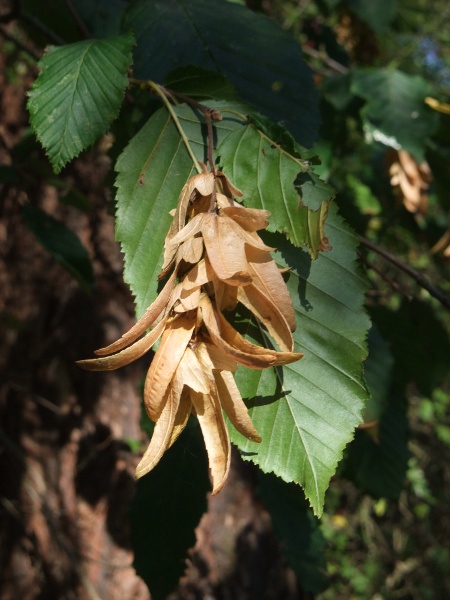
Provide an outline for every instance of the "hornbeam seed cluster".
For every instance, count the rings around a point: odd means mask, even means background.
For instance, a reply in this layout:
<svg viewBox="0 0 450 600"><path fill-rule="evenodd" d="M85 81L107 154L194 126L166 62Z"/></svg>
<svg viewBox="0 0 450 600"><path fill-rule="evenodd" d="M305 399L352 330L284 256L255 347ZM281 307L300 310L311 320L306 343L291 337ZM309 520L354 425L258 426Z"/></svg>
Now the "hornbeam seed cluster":
<svg viewBox="0 0 450 600"><path fill-rule="evenodd" d="M151 470L184 429L192 412L198 419L207 449L214 494L221 490L227 478L230 462L230 441L223 414L223 410L235 428L248 439L259 443L261 439L250 418L233 376L238 363L254 370L295 362L303 356L294 352L292 333L295 328L295 316L290 296L280 271L269 253L274 249L264 244L257 232L267 227L270 214L264 210L245 208L232 199L243 195L221 171L216 174L205 172L189 179L183 189L165 242L164 262L159 279L170 276L160 294L137 323L116 342L95 352L98 358L78 361L78 366L93 371L113 370L128 364L145 354L160 339L159 345L146 376L144 395L146 411L156 425L150 443L136 470L136 476L140 477ZM266 329L278 346L279 351L253 344L242 337L224 316L223 311L233 311L239 303L247 307Z"/></svg>

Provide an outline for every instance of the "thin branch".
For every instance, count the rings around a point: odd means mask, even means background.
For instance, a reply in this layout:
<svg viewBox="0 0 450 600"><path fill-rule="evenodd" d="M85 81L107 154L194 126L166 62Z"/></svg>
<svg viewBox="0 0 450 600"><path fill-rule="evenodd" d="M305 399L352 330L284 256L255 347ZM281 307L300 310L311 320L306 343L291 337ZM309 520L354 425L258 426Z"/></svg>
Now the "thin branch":
<svg viewBox="0 0 450 600"><path fill-rule="evenodd" d="M203 113L210 113L212 120L221 120L220 113L211 109L205 105L198 102L190 97L178 92L160 85L159 87L165 92L167 96L171 96L179 99L193 107L199 109Z"/></svg>
<svg viewBox="0 0 450 600"><path fill-rule="evenodd" d="M402 294L409 299L411 299L411 295L401 286L395 281L389 277L380 269L366 258L362 252L358 252L358 257L368 270L372 270L384 281L385 281L394 292Z"/></svg>
<svg viewBox="0 0 450 600"><path fill-rule="evenodd" d="M21 18L26 21L27 21L47 37L48 37L50 41L58 45L65 45L65 40L58 35L49 28L39 19L33 15L25 11L21 12Z"/></svg>
<svg viewBox="0 0 450 600"><path fill-rule="evenodd" d="M371 250L411 277L415 281L432 296L438 300L443 306L450 309L450 298L446 295L444 291L430 283L424 276L409 265L405 263L392 254L366 238L359 236L360 244Z"/></svg>
<svg viewBox="0 0 450 600"><path fill-rule="evenodd" d="M86 39L90 39L91 35L86 25L79 15L75 8L74 8L73 4L71 0L63 0L65 5L67 9L71 15L77 27L82 35Z"/></svg>
<svg viewBox="0 0 450 600"><path fill-rule="evenodd" d="M211 116L209 111L205 111L204 116L206 121L208 134L208 144L207 153L210 170L213 174L215 179L216 176L216 172L213 157L213 149L214 139L213 134L212 121Z"/></svg>
<svg viewBox="0 0 450 600"><path fill-rule="evenodd" d="M342 74L347 74L350 70L345 66L331 58L325 53L305 45L306 46L302 46L302 52L310 56L318 59L328 66L333 70Z"/></svg>

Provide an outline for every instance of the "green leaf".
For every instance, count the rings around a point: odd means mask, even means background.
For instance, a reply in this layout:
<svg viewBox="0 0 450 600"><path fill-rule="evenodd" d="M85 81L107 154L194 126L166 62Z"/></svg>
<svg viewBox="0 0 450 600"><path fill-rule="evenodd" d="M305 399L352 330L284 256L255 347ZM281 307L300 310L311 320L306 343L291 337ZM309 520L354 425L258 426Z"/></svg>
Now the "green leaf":
<svg viewBox="0 0 450 600"><path fill-rule="evenodd" d="M135 51L135 76L140 79L151 79L161 83L174 68L191 64L221 73L229 79L242 99L249 102L258 110L276 120L282 120L300 143L309 147L317 136L318 116L317 94L313 84L312 73L303 60L298 42L273 21L242 6L219 0L167 0L160 2L153 0L140 0L132 4L123 25L135 31L137 43Z"/></svg>
<svg viewBox="0 0 450 600"><path fill-rule="evenodd" d="M396 396L394 391L388 399L388 404L380 419L379 426L375 433L371 435L365 430L357 431L355 437L348 450L341 474L354 482L360 490L371 495L375 498L386 498L397 500L402 490L406 474L410 453L408 447L408 423L406 415L404 402Z"/></svg>
<svg viewBox="0 0 450 600"><path fill-rule="evenodd" d="M121 21L128 4L127 0L97 0L93 3L92 0L72 0L72 3L80 17L86 25L88 30L92 37L97 37L102 38L112 36L119 35L121 31Z"/></svg>
<svg viewBox="0 0 450 600"><path fill-rule="evenodd" d="M366 380L370 393L370 397L365 408L364 422L369 423L379 419L387 403L389 397L392 380L394 360L392 354L388 345L380 333L376 325L373 325L368 335L369 354L364 366L364 371Z"/></svg>
<svg viewBox="0 0 450 600"><path fill-rule="evenodd" d="M128 81L127 72L131 62L131 53L133 38L130 33L118 37L101 40L88 40L50 49L39 63L42 71L33 85L29 94L28 107L32 127L47 153L55 171L59 172L68 162L93 143L101 135L107 131L112 120L117 117Z"/></svg>
<svg viewBox="0 0 450 600"><path fill-rule="evenodd" d="M317 258L319 251L328 246L322 229L327 215L329 202L334 194L333 189L317 177L311 170L309 162L289 153L251 124L237 129L227 136L223 143L218 146L222 168L237 187L243 191L246 206L265 209L271 211L271 216L268 230L283 232L292 243L297 246L308 245L312 258Z"/></svg>
<svg viewBox="0 0 450 600"><path fill-rule="evenodd" d="M166 87L172 90L194 99L198 99L211 98L219 100L237 100L235 90L228 80L221 73L213 72L201 67L190 65L191 66L177 68L168 75L164 83Z"/></svg>
<svg viewBox="0 0 450 600"><path fill-rule="evenodd" d="M383 336L389 344L395 361L394 379L403 387L412 384L423 394L429 396L447 380L449 375L448 360L450 353L450 343L448 327L433 307L429 304L419 300L403 300L398 310L392 310L384 306L371 307L371 313Z"/></svg>
<svg viewBox="0 0 450 600"><path fill-rule="evenodd" d="M31 205L24 205L22 212L22 216L27 226L37 239L42 246L50 253L52 257L69 271L78 281L84 289L90 290L93 284L94 279L92 267L89 256L87 251L76 234L59 221L55 219L38 208Z"/></svg>
<svg viewBox="0 0 450 600"><path fill-rule="evenodd" d="M134 566L138 575L142 577L149 587L153 599L162 600L176 585L185 568L185 563L188 549L195 544L195 529L207 507L206 497L210 487L206 454L202 437L195 419L191 419L186 429L174 445L164 456L155 469L137 482L137 491L130 510L131 532L132 545L134 552Z"/></svg>
<svg viewBox="0 0 450 600"><path fill-rule="evenodd" d="M327 580L325 574L325 563L323 557L323 552L325 541L318 526L318 522L313 516L308 508L301 490L298 486L286 483L273 475L260 472L259 479L260 483L259 494L270 514L275 532L281 544L282 549L291 567L294 571L302 590L316 594L324 590L327 586Z"/></svg>
<svg viewBox="0 0 450 600"><path fill-rule="evenodd" d="M369 333L369 354L364 366L365 377L371 395L365 409L364 422L369 423L376 420L380 422L369 429L357 431L354 440L349 446L340 474L354 482L360 490L377 498L383 497L397 500L402 489L406 473L409 456L408 443L408 427L405 409L405 404L398 391L393 388L394 360L388 344L380 333L375 323Z"/></svg>
<svg viewBox="0 0 450 600"><path fill-rule="evenodd" d="M121 243L124 254L124 279L130 286L136 301L136 312L139 317L156 297L157 279L162 262L164 241L172 220L169 211L176 206L181 189L193 170L191 159L169 114L161 109L148 121L131 141L120 156L116 164L118 175L116 182L117 189L116 236Z"/></svg>
<svg viewBox="0 0 450 600"><path fill-rule="evenodd" d="M375 140L396 148L402 147L413 155L420 162L424 161L425 145L427 140L436 128L438 123L438 115L424 103L424 99L432 93L432 87L421 77L408 75L395 69L358 69L353 74L352 91L368 101L361 112L366 125L367 133Z"/></svg>
<svg viewBox="0 0 450 600"><path fill-rule="evenodd" d="M375 2L372 0L346 0L346 3L350 10L360 17L373 30L380 33L386 31L389 25L395 16L397 11L397 2L394 0L376 0Z"/></svg>
<svg viewBox="0 0 450 600"><path fill-rule="evenodd" d="M320 254L317 260L312 262L306 254L293 247L277 235L269 235L265 241L278 248L276 259L280 266L288 266L292 269L287 283L297 316L297 329L294 335L296 350L305 353L301 360L282 369L269 369L262 372L239 368L236 379L242 394L249 399L252 419L263 440L261 444L250 442L235 431L230 431L232 441L237 444L243 456L259 465L264 472L274 472L288 482L295 482L303 486L305 493L317 515L321 515L325 491L347 444L353 437L355 427L361 423L361 413L368 395L363 376L362 362L367 354L365 339L369 326L369 320L363 309L364 294L367 286L356 262L356 238L336 212L336 207L331 204L327 227L327 234L333 247L332 251ZM248 336L262 342L261 334L255 326L244 321L242 329Z"/></svg>

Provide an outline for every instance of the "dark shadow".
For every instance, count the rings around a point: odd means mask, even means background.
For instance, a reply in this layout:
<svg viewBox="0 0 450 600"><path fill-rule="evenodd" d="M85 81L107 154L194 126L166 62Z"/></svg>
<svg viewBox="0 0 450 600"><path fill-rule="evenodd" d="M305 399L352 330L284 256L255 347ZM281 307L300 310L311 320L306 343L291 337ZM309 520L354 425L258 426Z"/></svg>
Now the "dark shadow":
<svg viewBox="0 0 450 600"><path fill-rule="evenodd" d="M84 436L79 443L75 481L75 488L78 495L82 497L93 506L102 498L109 495L113 484L119 452L130 452L127 444L113 438L110 428L102 424L97 424L93 433Z"/></svg>
<svg viewBox="0 0 450 600"><path fill-rule="evenodd" d="M300 303L304 310L308 312L314 309L306 295L306 283L310 276L312 260L308 252L304 249L296 247L287 241L284 236L278 233L272 233L264 232L263 238L265 243L273 247L277 248L283 259L295 272L298 276L299 280L298 287L298 294ZM288 271L285 276L287 278L290 276Z"/></svg>

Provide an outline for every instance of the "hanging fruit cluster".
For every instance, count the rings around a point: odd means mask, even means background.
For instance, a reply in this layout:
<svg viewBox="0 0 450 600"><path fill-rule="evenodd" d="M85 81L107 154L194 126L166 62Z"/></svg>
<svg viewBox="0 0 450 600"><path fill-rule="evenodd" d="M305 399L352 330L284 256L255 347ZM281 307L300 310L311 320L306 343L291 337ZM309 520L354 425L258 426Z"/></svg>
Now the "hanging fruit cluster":
<svg viewBox="0 0 450 600"><path fill-rule="evenodd" d="M205 172L190 178L182 190L165 243L164 261L159 279L171 274L160 294L138 322L116 342L95 352L99 358L78 361L79 366L91 371L116 369L130 363L143 355L160 339L158 348L147 373L144 390L144 400L147 413L156 424L150 444L136 470L136 476L140 477L151 470L184 429L191 413L197 417L202 431L208 455L214 494L221 490L228 475L230 460L230 441L223 414L223 410L235 428L251 441L260 442L261 438L253 425L232 374L240 364L253 369L261 369L293 362L301 358L303 354L294 352L292 333L295 328L295 316L289 294L282 276L270 254L273 249L264 244L257 232L267 227L269 214L266 210L245 208L232 199L243 195L222 172ZM256 345L244 339L224 317L223 311L233 311L239 302L249 309L279 346L279 351Z"/></svg>

